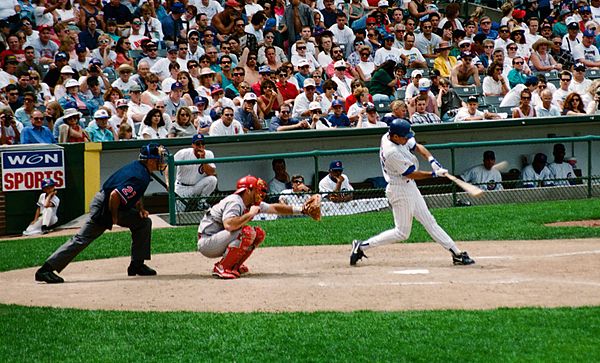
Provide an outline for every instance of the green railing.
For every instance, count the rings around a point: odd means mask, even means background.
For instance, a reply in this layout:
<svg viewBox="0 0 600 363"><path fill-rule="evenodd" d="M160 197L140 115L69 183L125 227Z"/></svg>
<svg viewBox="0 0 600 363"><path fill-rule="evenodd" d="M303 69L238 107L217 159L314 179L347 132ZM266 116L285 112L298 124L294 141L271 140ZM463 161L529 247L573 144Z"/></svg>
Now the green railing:
<svg viewBox="0 0 600 363"><path fill-rule="evenodd" d="M581 137L571 137L528 139L473 142L462 142L439 144L430 144L426 147L431 150L449 150L451 157L450 171L454 174L456 165L456 149L514 145L549 144L570 142L587 144L587 176L580 178L580 181L586 180L586 190L585 197L590 198L593 194L593 183L596 179L592 175L592 143L600 140L600 136L585 136ZM249 156L224 157L211 159L211 163L225 163L262 160L270 160L278 158L290 159L295 158L312 158L314 163L314 176L313 185L317 186L319 182L318 178L319 172L319 159L326 156L356 154L375 154L379 152L379 148L359 148L355 149L323 150L316 150L305 152L283 153L265 154ZM206 161L202 160L175 161L171 154L168 161L169 169L168 177L169 185L169 206L170 224L177 225L177 210L176 205L179 198L174 192L175 178L175 167L183 165L195 165ZM464 197L454 184L434 186L431 192L422 194L433 194L451 196L452 205L460 205L458 196ZM381 189L366 189L361 192L372 192L374 196L381 197ZM224 196L210 196L210 200L220 199ZM576 197L581 197L581 187L578 187L576 192L580 193ZM565 193L564 197L568 198L572 194ZM437 204L442 205L447 202L443 201ZM422 189L432 188L433 187L423 187ZM508 200L513 201L515 196ZM452 193L447 193L450 188Z"/></svg>

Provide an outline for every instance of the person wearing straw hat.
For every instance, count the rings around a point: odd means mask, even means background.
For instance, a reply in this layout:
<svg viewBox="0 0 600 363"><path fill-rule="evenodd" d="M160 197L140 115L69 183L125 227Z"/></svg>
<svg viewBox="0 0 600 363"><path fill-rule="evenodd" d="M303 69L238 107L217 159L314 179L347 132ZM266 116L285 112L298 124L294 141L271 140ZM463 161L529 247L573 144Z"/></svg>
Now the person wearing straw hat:
<svg viewBox="0 0 600 363"><path fill-rule="evenodd" d="M134 69L131 65L124 63L117 68L117 72L119 76L112 84L112 87L117 88L121 90L125 96L127 96L132 86L137 85L135 81L131 79L131 76L134 70Z"/></svg>
<svg viewBox="0 0 600 363"><path fill-rule="evenodd" d="M442 41L439 46L435 51L438 55L434 61L433 70L437 69L440 73L440 76L444 78L449 78L451 73L452 68L456 65L457 61L456 57L450 56L449 54L452 47L450 43L446 41Z"/></svg>
<svg viewBox="0 0 600 363"><path fill-rule="evenodd" d="M549 52L552 46L552 42L543 38L539 38L532 46L533 51L529 60L529 66L532 72L543 72L555 70L561 71L562 65L557 63Z"/></svg>

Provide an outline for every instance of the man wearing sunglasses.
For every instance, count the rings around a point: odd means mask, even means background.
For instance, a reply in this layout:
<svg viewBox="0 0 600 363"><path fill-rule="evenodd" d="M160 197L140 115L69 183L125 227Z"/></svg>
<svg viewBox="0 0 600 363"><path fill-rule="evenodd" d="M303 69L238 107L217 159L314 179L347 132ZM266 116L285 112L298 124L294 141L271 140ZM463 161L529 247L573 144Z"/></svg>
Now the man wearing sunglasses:
<svg viewBox="0 0 600 363"><path fill-rule="evenodd" d="M436 58L437 54L435 53L435 49L438 48L440 43L442 39L438 34L433 33L433 26L431 20L426 20L421 23L420 27L422 32L416 36L415 41L415 45L417 48L425 58Z"/></svg>
<svg viewBox="0 0 600 363"><path fill-rule="evenodd" d="M269 131L274 132L291 131L295 130L310 129L310 124L305 120L300 120L291 117L291 107L286 104L280 107L279 115L272 118L269 125Z"/></svg>

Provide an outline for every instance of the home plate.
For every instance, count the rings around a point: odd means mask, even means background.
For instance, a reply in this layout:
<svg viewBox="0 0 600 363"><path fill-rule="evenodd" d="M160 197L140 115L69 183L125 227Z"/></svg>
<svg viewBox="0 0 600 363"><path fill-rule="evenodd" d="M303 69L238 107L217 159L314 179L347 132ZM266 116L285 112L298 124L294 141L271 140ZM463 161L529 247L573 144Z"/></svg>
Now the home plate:
<svg viewBox="0 0 600 363"><path fill-rule="evenodd" d="M411 270L403 270L391 271L391 273L396 274L408 275L425 274L429 274L429 270L425 269L415 269Z"/></svg>

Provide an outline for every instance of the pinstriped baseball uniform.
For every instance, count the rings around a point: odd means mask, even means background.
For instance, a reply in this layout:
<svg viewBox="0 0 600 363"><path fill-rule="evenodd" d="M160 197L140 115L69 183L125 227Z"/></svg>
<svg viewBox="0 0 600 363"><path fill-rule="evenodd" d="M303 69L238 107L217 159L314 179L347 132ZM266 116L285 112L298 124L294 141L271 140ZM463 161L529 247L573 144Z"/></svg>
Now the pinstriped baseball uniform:
<svg viewBox="0 0 600 363"><path fill-rule="evenodd" d="M501 173L497 170L493 168L489 170L482 165L478 165L469 169L461 176L464 181L475 184L482 190L503 190L503 187L501 183L502 179Z"/></svg>
<svg viewBox="0 0 600 363"><path fill-rule="evenodd" d="M557 179L573 179L576 177L573 168L570 164L566 162L558 163L555 162L548 165L548 169L551 171L552 178ZM570 185L569 180L562 180L560 181L554 181L555 185L560 186L566 186Z"/></svg>
<svg viewBox="0 0 600 363"><path fill-rule="evenodd" d="M198 228L198 237L197 248L204 256L213 258L223 256L228 246L239 246L238 236L242 230L240 229L231 232L226 230L224 226L224 220L234 217L239 217L248 211L243 201L242 197L238 194L231 194L209 209L201 221ZM265 213L268 209L270 205L261 201L260 208L260 212Z"/></svg>
<svg viewBox="0 0 600 363"><path fill-rule="evenodd" d="M417 158L412 152L418 144L413 137L404 145L398 145L390 141L387 133L381 138L380 153L380 160L384 177L387 182L386 195L392 208L395 224L395 228L383 232L361 243L361 248L365 250L370 248L405 240L410 236L413 216L421 223L434 240L448 250L459 251L451 237L439 226L429 210L421 194L416 185L415 181L405 176L418 169L419 165Z"/></svg>
<svg viewBox="0 0 600 363"><path fill-rule="evenodd" d="M206 196L210 195L215 189L217 185L217 180L216 176L208 175L205 173L202 165L194 164L196 165L182 165L177 167L175 191L180 197ZM198 159L195 154L193 148L188 148L178 151L174 156L175 161L187 160L196 160ZM205 159L214 159L213 151L205 150ZM215 168L215 164L209 162L209 165Z"/></svg>

